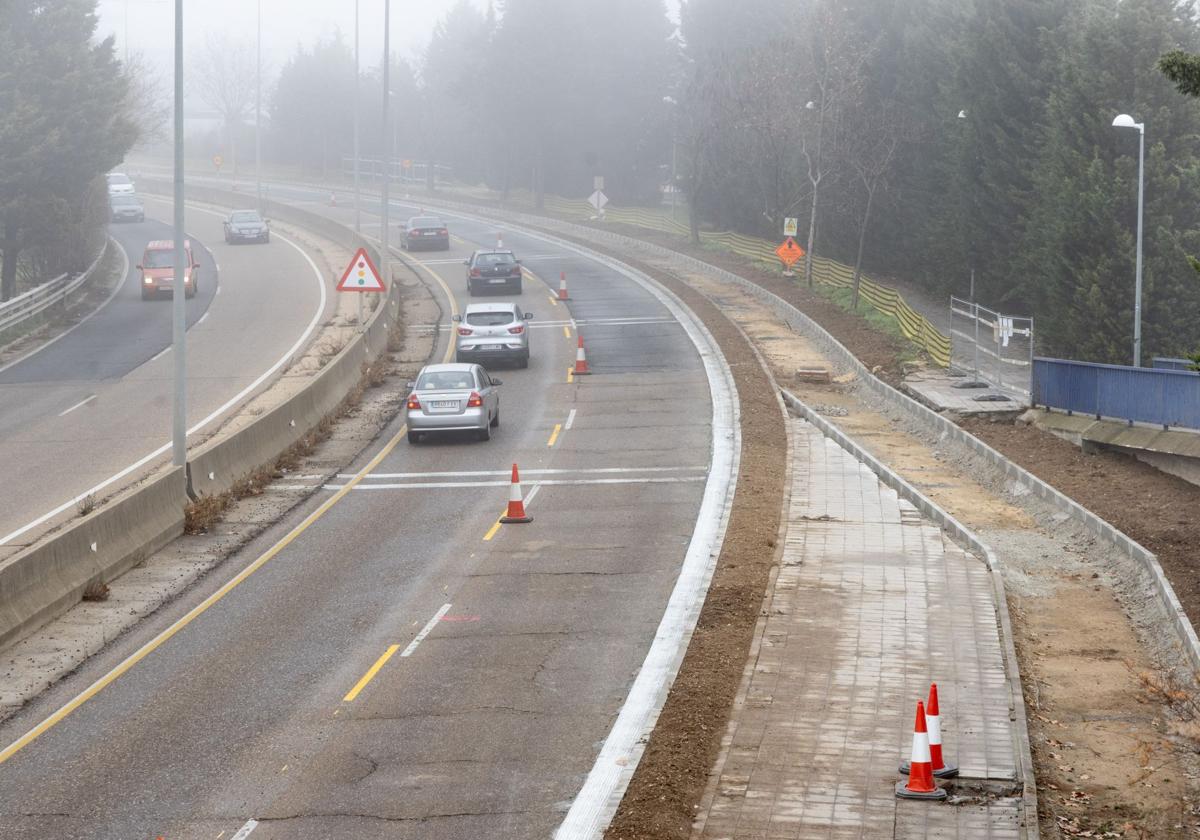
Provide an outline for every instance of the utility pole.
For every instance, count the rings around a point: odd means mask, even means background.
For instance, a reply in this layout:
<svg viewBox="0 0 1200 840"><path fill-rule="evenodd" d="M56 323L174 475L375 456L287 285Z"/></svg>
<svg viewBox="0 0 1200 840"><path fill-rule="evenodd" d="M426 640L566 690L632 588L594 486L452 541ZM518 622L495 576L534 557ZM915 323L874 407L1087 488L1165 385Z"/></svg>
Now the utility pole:
<svg viewBox="0 0 1200 840"><path fill-rule="evenodd" d="M175 0L174 137L174 275L172 286L172 311L173 317L172 346L174 358L174 390L172 452L174 466L184 466L186 462L186 365L185 350L186 328L186 278L189 267L185 262L184 163L183 36L183 0Z"/></svg>
<svg viewBox="0 0 1200 840"><path fill-rule="evenodd" d="M255 155L256 207L261 214L263 210L263 197L261 171L261 132L262 110L261 104L262 84L262 0L258 0L257 5L256 89Z"/></svg>

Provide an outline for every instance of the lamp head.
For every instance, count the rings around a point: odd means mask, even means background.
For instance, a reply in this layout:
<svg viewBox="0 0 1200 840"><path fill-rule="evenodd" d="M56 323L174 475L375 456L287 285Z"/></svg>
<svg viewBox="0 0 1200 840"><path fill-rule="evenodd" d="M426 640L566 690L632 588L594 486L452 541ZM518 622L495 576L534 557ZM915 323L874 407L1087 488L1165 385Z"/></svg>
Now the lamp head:
<svg viewBox="0 0 1200 840"><path fill-rule="evenodd" d="M1112 127L1123 128L1130 128L1139 130L1143 130L1143 125L1135 122L1133 118L1127 114L1120 114L1113 120Z"/></svg>
<svg viewBox="0 0 1200 840"><path fill-rule="evenodd" d="M965 109L959 111L957 117L959 119L967 119L967 112Z"/></svg>

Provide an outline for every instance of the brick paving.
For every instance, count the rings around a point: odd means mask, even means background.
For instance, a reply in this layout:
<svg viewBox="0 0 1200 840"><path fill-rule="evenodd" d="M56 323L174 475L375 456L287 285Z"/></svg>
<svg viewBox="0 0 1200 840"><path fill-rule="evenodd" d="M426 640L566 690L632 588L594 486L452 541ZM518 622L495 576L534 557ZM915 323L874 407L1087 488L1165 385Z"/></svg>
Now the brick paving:
<svg viewBox="0 0 1200 840"><path fill-rule="evenodd" d="M1024 817L1015 782L1017 759L1001 645L988 571L982 561L966 553L858 461L803 420L793 420L795 455L787 541L747 686L743 687L717 768L715 783L697 821L696 836L716 840L979 838L1024 838ZM938 682L946 760L958 763L962 774L946 802L899 801L894 795L898 763L909 756L916 699L923 699L932 680Z"/></svg>

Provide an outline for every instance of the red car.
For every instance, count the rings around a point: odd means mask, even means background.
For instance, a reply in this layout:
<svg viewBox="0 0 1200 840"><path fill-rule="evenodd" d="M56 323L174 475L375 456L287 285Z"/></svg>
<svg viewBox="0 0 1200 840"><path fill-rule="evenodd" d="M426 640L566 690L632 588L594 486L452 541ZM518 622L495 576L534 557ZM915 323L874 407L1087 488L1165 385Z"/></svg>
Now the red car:
<svg viewBox="0 0 1200 840"><path fill-rule="evenodd" d="M156 240L147 244L141 263L137 267L141 273L141 294L143 301L157 297L160 292L173 293L172 287L175 275L174 260L174 242L169 240ZM194 297L198 288L198 266L189 240L184 242L186 269L184 280L185 297L190 298Z"/></svg>

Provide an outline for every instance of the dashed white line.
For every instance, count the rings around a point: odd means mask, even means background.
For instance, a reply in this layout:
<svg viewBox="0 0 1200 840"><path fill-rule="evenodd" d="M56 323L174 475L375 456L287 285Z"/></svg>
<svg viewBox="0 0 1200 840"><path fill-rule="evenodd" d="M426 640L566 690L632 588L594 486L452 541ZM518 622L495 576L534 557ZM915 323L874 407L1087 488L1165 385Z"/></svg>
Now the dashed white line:
<svg viewBox="0 0 1200 840"><path fill-rule="evenodd" d="M541 479L529 483L533 485L561 486L618 485L641 484L671 484L701 482L707 481L707 476L703 475L652 478L635 477L584 479ZM510 486L510 481L496 480L492 481L431 482L393 483L361 483L354 487L354 491L371 490L452 489L498 487ZM270 487L274 490L313 490L316 485L277 484ZM337 484L324 484L321 489L332 491L343 489L345 485Z"/></svg>
<svg viewBox="0 0 1200 840"><path fill-rule="evenodd" d="M168 353L172 351L172 346L168 346L162 350L158 353L153 356L150 360L151 362L156 361Z"/></svg>
<svg viewBox="0 0 1200 840"><path fill-rule="evenodd" d="M254 831L258 824L257 820L250 819L239 829L237 833L232 836L231 840L245 840Z"/></svg>
<svg viewBox="0 0 1200 840"><path fill-rule="evenodd" d="M198 326L204 322L207 318L209 314L209 310L206 310L202 316L195 322L194 326Z"/></svg>
<svg viewBox="0 0 1200 840"><path fill-rule="evenodd" d="M452 605L448 603L442 606L434 616L400 654L402 658L410 656L446 613L450 610Z"/></svg>
<svg viewBox="0 0 1200 840"><path fill-rule="evenodd" d="M634 474L700 471L708 471L707 465L691 466L628 468L592 468L570 469L522 469L520 474L528 476L581 474ZM370 478L377 479L441 478L511 476L511 469L505 470L404 473L372 473ZM353 478L354 474L338 473L335 478ZM571 415L572 419L575 413L572 409Z"/></svg>
<svg viewBox="0 0 1200 840"><path fill-rule="evenodd" d="M97 395L93 394L83 400L59 413L58 417L62 417L91 402L96 399Z"/></svg>
<svg viewBox="0 0 1200 840"><path fill-rule="evenodd" d="M566 421L564 425L564 431L570 430L572 428L576 415L577 410L573 408L569 413Z"/></svg>

